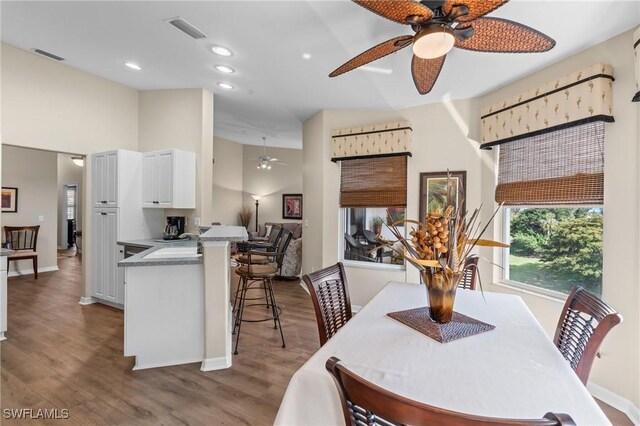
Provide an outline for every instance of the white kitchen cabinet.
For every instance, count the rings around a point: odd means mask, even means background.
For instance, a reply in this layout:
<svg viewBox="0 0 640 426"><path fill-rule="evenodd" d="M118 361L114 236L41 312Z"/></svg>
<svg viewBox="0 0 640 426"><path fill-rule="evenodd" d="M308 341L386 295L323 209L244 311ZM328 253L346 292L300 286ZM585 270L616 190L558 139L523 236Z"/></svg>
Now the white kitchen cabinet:
<svg viewBox="0 0 640 426"><path fill-rule="evenodd" d="M190 209L195 208L196 196L196 158L195 153L181 150L166 150L144 153L142 164L142 192L143 208L183 208Z"/></svg>
<svg viewBox="0 0 640 426"><path fill-rule="evenodd" d="M124 305L124 272L117 265L125 254L119 252L123 248L117 245L117 241L156 238L161 235L165 225L164 212L142 209L142 153L124 150L116 150L92 155L92 197L94 205L91 223L92 235L91 244L92 266L92 296L96 301L119 307Z"/></svg>
<svg viewBox="0 0 640 426"><path fill-rule="evenodd" d="M94 209L94 221L93 225L94 233L94 251L93 273L94 297L120 305L124 303L124 285L123 276L117 265L120 258L119 251L123 248L117 245L117 240L120 209Z"/></svg>
<svg viewBox="0 0 640 426"><path fill-rule="evenodd" d="M118 151L111 151L93 155L94 207L118 207Z"/></svg>

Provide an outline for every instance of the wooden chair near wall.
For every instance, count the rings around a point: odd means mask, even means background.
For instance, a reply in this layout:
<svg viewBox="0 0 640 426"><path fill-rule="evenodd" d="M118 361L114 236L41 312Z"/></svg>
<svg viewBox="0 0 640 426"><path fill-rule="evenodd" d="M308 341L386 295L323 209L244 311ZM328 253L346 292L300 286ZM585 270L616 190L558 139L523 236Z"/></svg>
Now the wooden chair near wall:
<svg viewBox="0 0 640 426"><path fill-rule="evenodd" d="M321 346L325 344L334 334L352 318L352 312L346 276L343 264L340 262L334 265L303 276L303 279L311 295L315 311Z"/></svg>
<svg viewBox="0 0 640 426"><path fill-rule="evenodd" d="M466 259L464 269L465 273L461 281L458 286L458 288L466 289L475 290L476 286L477 272L478 274L477 266L479 257L475 256L471 256Z"/></svg>
<svg viewBox="0 0 640 426"><path fill-rule="evenodd" d="M40 225L34 226L20 226L16 227L12 226L4 226L5 240L5 247L14 251L14 253L7 258L8 264L12 261L25 260L32 260L34 274L34 278L38 279L38 264L37 241Z"/></svg>
<svg viewBox="0 0 640 426"><path fill-rule="evenodd" d="M581 287L574 287L567 299L558 323L554 339L555 344L574 370L582 382L586 385L594 359L603 340L612 328L622 322L623 317L601 300Z"/></svg>
<svg viewBox="0 0 640 426"><path fill-rule="evenodd" d="M483 417L450 411L411 400L384 389L360 377L349 370L335 357L330 357L326 363L326 368L331 375L337 387L346 425L357 426L372 426L376 425L387 426L399 424L433 424L437 425L452 424L465 426L476 425L511 425L549 426L576 425L569 415L549 413L545 414L543 418L527 420L519 419L507 419Z"/></svg>

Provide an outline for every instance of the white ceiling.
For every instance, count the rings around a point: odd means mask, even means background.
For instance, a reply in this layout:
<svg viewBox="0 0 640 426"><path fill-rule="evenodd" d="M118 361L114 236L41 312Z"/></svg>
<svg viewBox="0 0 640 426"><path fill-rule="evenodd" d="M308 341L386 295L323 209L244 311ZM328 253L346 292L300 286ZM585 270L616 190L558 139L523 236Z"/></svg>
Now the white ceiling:
<svg viewBox="0 0 640 426"><path fill-rule="evenodd" d="M441 75L432 93L424 96L417 94L410 75L411 48L406 49L370 65L393 70L392 74L381 74L357 70L331 80L327 74L347 60L377 43L402 34L411 34L410 28L383 19L349 1L234 1L78 1L70 2L48 1L1 1L1 36L3 41L24 49L40 48L66 58L68 65L138 89L191 88L203 87L215 92L215 135L239 142L260 145L262 135L268 135L267 145L300 148L302 144L302 123L321 109L397 109L447 99L463 99L483 94L638 25L640 21L640 2L636 0L583 1L513 0L490 15L518 21L546 33L558 42L554 50L541 54L487 54L454 49L448 56ZM179 15L208 35L206 39L192 40L162 20ZM235 54L229 58L218 57L208 50L214 43L226 46ZM217 64L228 64L238 71L226 77L212 68ZM231 92L216 87L217 81L229 81L237 87ZM124 67L124 61L134 61L144 68L139 73ZM302 59L302 53L311 53L311 60Z"/></svg>

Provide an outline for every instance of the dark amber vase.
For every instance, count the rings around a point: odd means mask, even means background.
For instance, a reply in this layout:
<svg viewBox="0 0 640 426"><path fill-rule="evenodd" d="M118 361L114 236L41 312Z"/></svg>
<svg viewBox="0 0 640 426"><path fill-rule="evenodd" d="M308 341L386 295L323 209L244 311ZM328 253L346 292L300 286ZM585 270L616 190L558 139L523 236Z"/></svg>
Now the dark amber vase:
<svg viewBox="0 0 640 426"><path fill-rule="evenodd" d="M438 323L447 323L451 321L457 288L463 276L463 272L444 271L439 269L434 271L428 270L422 271L421 275L426 286L429 302L431 320Z"/></svg>

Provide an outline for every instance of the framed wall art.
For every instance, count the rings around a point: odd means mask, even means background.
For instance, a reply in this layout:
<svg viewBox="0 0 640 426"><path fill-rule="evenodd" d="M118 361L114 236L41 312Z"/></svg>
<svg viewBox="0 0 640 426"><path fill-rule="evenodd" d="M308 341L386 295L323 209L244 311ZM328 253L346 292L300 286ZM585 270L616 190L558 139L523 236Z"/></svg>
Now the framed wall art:
<svg viewBox="0 0 640 426"><path fill-rule="evenodd" d="M12 187L2 187L1 192L1 213L13 213L17 212L18 204L18 188Z"/></svg>
<svg viewBox="0 0 640 426"><path fill-rule="evenodd" d="M288 219L301 220L303 212L303 194L283 194L282 217L284 219Z"/></svg>
<svg viewBox="0 0 640 426"><path fill-rule="evenodd" d="M456 209L465 208L466 180L466 171L437 172L420 173L420 190L419 221L424 222L427 211L443 210L449 205L453 205ZM453 186L451 193L447 192L447 180L450 178Z"/></svg>

